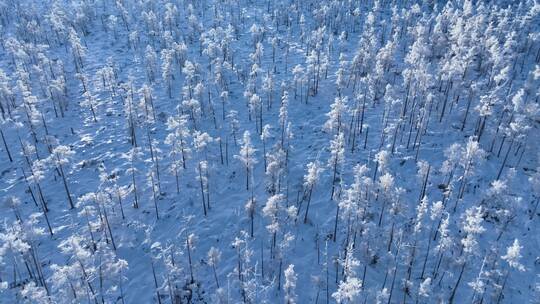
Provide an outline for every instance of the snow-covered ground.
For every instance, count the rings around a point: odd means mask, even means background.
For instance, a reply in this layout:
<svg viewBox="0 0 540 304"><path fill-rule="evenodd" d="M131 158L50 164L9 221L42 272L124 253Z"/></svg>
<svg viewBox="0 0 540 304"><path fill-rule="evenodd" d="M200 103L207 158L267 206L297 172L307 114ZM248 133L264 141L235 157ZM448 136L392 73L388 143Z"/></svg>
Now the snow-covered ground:
<svg viewBox="0 0 540 304"><path fill-rule="evenodd" d="M69 0L46 1L10 0L0 2L0 190L2 222L0 229L0 303L540 303L540 135L540 5L534 1L451 1L419 1L293 1L205 0L201 1Z"/></svg>

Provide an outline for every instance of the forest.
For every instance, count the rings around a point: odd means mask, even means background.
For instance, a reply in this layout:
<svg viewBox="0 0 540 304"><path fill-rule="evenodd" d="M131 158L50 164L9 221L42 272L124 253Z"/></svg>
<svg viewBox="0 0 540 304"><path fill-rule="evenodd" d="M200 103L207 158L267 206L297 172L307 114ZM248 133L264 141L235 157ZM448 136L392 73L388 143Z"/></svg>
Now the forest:
<svg viewBox="0 0 540 304"><path fill-rule="evenodd" d="M0 0L0 303L72 304L189 303L382 304L401 303L468 304L540 303L540 1L529 0Z"/></svg>

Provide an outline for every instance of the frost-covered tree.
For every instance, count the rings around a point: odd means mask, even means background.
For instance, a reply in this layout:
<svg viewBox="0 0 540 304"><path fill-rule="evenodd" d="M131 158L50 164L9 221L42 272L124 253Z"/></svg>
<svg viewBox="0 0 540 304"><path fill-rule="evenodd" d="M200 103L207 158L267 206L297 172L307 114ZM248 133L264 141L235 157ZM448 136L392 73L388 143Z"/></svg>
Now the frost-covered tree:
<svg viewBox="0 0 540 304"><path fill-rule="evenodd" d="M264 171L266 174L267 170L267 155L266 147L268 139L270 139L272 135L271 130L272 127L268 124L266 124L262 129L262 131L260 137L263 147L263 155Z"/></svg>
<svg viewBox="0 0 540 304"><path fill-rule="evenodd" d="M95 99L89 91L86 91L83 95L84 99L82 103L81 101L81 105L89 108L92 114L93 121L96 122L97 122L96 111L96 107L97 103Z"/></svg>
<svg viewBox="0 0 540 304"><path fill-rule="evenodd" d="M199 154L199 160L198 165L196 169L201 191L201 196L203 204L203 209L206 216L206 208L211 209L210 202L209 179L208 145L214 140L209 134L205 132L195 131L193 134L193 144L196 150Z"/></svg>
<svg viewBox="0 0 540 304"><path fill-rule="evenodd" d="M266 227L268 231L272 234L272 248L275 249L277 240L277 232L280 231L280 226L278 214L279 210L283 207L281 205L283 202L284 198L283 194L276 194L270 197L269 197L265 205L262 210L264 216L269 218L271 222Z"/></svg>
<svg viewBox="0 0 540 304"><path fill-rule="evenodd" d="M333 104L331 106L331 110L326 115L328 118L323 127L324 129L333 133L335 131L336 134L342 131L342 124L345 119L344 115L347 110L347 103L348 99L345 95L345 97L336 97Z"/></svg>
<svg viewBox="0 0 540 304"><path fill-rule="evenodd" d="M240 149L239 154L235 155L235 158L239 160L244 166L246 170L246 190L249 191L249 187L251 176L253 169L254 165L257 163L257 159L255 157L255 152L257 151L253 146L251 142L250 132L246 130L243 136L242 145Z"/></svg>
<svg viewBox="0 0 540 304"><path fill-rule="evenodd" d="M289 99L288 92L284 91L281 98L281 105L279 111L279 122L281 134L281 147L284 147L285 143L286 128L288 121L288 107Z"/></svg>
<svg viewBox="0 0 540 304"><path fill-rule="evenodd" d="M306 73L305 75L305 70L301 64L299 64L294 67L292 71L293 75L294 87L294 98L296 99L298 95L300 96L300 100L302 100L304 95L304 87L307 80ZM305 94L305 99L307 103L308 94Z"/></svg>
<svg viewBox="0 0 540 304"><path fill-rule="evenodd" d="M362 291L363 284L361 279L357 278L356 273L356 268L360 265L360 261L354 257L354 241L351 241L347 246L344 259L340 261L343 265L343 279L339 283L337 291L332 294L332 296L336 301L338 303L355 303L358 299L361 289Z"/></svg>
<svg viewBox="0 0 540 304"><path fill-rule="evenodd" d="M275 151L267 153L267 166L266 175L268 179L267 185L267 189L269 193L274 194L281 191L281 186L283 177L285 173L286 165L286 152L282 148L278 146Z"/></svg>
<svg viewBox="0 0 540 304"><path fill-rule="evenodd" d="M121 156L129 161L129 167L126 171L131 177L131 182L130 189L134 196L134 200L133 207L138 209L139 205L139 195L137 189L137 179L136 175L139 170L136 166L136 162L142 157L142 152L140 148L132 148L126 153Z"/></svg>
<svg viewBox="0 0 540 304"><path fill-rule="evenodd" d="M263 76L262 83L262 88L261 88L263 92L266 92L267 107L267 111L271 109L273 103L274 89L275 84L274 83L274 77L272 73L273 72L268 71L266 75Z"/></svg>
<svg viewBox="0 0 540 304"><path fill-rule="evenodd" d="M64 168L69 164L70 160L75 154L69 147L64 145L56 146L47 160L52 164L53 164L59 173L62 179L63 184L68 200L70 208L72 209L75 207L73 201L68 185L67 178Z"/></svg>
<svg viewBox="0 0 540 304"><path fill-rule="evenodd" d="M433 273L434 279L438 274L440 266L445 253L448 250L454 246L454 241L450 234L449 226L450 224L450 215L447 213L444 214L438 229L439 238L438 243L436 247L438 253L438 257L436 265L434 267Z"/></svg>
<svg viewBox="0 0 540 304"><path fill-rule="evenodd" d="M285 293L284 298L284 302L288 304L294 304L296 303L296 299L297 297L295 292L297 281L297 276L294 270L294 265L290 264L284 272L285 278L284 291Z"/></svg>
<svg viewBox="0 0 540 304"><path fill-rule="evenodd" d="M485 152L480 146L478 142L474 138L470 137L465 147L461 147L461 159L459 165L463 168L463 172L460 184L458 195L458 199L461 199L463 197L467 183L467 178L474 174L475 168L484 160L485 156Z"/></svg>
<svg viewBox="0 0 540 304"><path fill-rule="evenodd" d="M69 41L71 48L72 55L74 60L75 66L78 72L84 68L83 59L85 55L86 51L81 42L79 37L75 30L72 27L69 32Z"/></svg>
<svg viewBox="0 0 540 304"><path fill-rule="evenodd" d="M234 110L230 110L228 114L227 113L227 118L229 121L229 127L230 133L233 137L233 139L236 146L237 144L237 135L239 131L239 127L238 112Z"/></svg>
<svg viewBox="0 0 540 304"><path fill-rule="evenodd" d="M147 78L152 84L155 80L155 79L157 72L157 56L155 51L153 47L149 45L147 45L145 52L145 58L146 68Z"/></svg>
<svg viewBox="0 0 540 304"><path fill-rule="evenodd" d="M480 207L472 207L467 209L464 216L463 229L465 233L465 237L461 241L463 248L464 253L469 254L473 254L477 252L477 248L478 244L476 236L484 232L486 230L483 226L483 209Z"/></svg>
<svg viewBox="0 0 540 304"><path fill-rule="evenodd" d="M262 110L263 106L261 98L256 94L254 94L250 97L249 102L249 107L250 115L254 113L256 124L256 128L259 134L263 133L262 132L262 127L263 119Z"/></svg>
<svg viewBox="0 0 540 304"><path fill-rule="evenodd" d="M422 299L426 299L430 297L431 287L432 279L429 277L428 277L421 282L418 290L418 296L422 298Z"/></svg>
<svg viewBox="0 0 540 304"><path fill-rule="evenodd" d="M379 171L383 173L385 173L388 165L389 159L389 152L385 150L381 150L375 155L376 165L375 167L373 179L375 180Z"/></svg>
<svg viewBox="0 0 540 304"><path fill-rule="evenodd" d="M21 290L21 295L24 300L25 303L34 303L43 304L50 303L51 301L50 296L49 298L48 292L44 287L38 286L37 286L35 282L29 282L29 283L24 285L24 286Z"/></svg>
<svg viewBox="0 0 540 304"><path fill-rule="evenodd" d="M218 263L220 262L221 258L221 251L215 247L211 247L207 254L208 261L208 265L212 267L214 278L215 279L217 288L219 289L220 287L216 269Z"/></svg>
<svg viewBox="0 0 540 304"><path fill-rule="evenodd" d="M250 221L250 236L253 237L254 237L254 221L256 208L257 202L255 198L252 194L252 197L249 198L244 207L246 211L248 214Z"/></svg>
<svg viewBox="0 0 540 304"><path fill-rule="evenodd" d="M19 284L23 285L32 281L46 290L48 286L43 274L42 261L40 260L37 242L41 236L46 232L38 225L39 214L32 214L23 222L20 220L5 222L0 233L0 265L2 269L9 270L2 277L4 281L11 282L15 285ZM27 276L30 280L26 280Z"/></svg>
<svg viewBox="0 0 540 304"><path fill-rule="evenodd" d="M156 212L156 219L160 219L159 218L158 197L160 192L159 188L160 189L156 172L158 171L154 170L154 166L150 166L150 168L146 175L146 178L147 186L151 189L155 212Z"/></svg>
<svg viewBox="0 0 540 304"><path fill-rule="evenodd" d="M461 240L462 250L460 255L461 261L461 268L460 273L456 282L452 289L449 299L449 302L453 302L457 291L463 276L464 271L468 262L470 262L470 257L479 254L477 237L487 230L483 225L484 220L483 218L484 210L480 207L471 207L465 211L462 227L465 236Z"/></svg>
<svg viewBox="0 0 540 304"><path fill-rule="evenodd" d="M84 238L78 235L72 235L60 243L59 248L61 252L70 258L68 263L63 266L54 264L50 266L54 272L52 283L53 290L65 290L65 296L68 298L75 298L87 296L96 301L98 300L98 291L96 285L95 279L99 277L98 270L94 265L96 256L92 254L85 244Z"/></svg>
<svg viewBox="0 0 540 304"><path fill-rule="evenodd" d="M222 91L220 94L220 98L222 106L222 118L225 122L226 116L226 105L228 101L229 96L229 92L227 91Z"/></svg>
<svg viewBox="0 0 540 304"><path fill-rule="evenodd" d="M351 277L346 280L339 283L338 290L331 295L336 301L338 303L354 303L358 300L358 296L362 287L362 282L359 278Z"/></svg>
<svg viewBox="0 0 540 304"><path fill-rule="evenodd" d="M189 233L191 234L187 235L185 244L188 255L188 259L190 274L190 282L193 283L195 282L194 275L192 257L192 253L195 248L195 244L197 240L197 236L193 233Z"/></svg>
<svg viewBox="0 0 540 304"><path fill-rule="evenodd" d="M201 105L200 101L194 98L190 98L192 99L186 99L182 101L182 106L187 109L191 121L193 122L195 129L197 129L198 120L201 115Z"/></svg>
<svg viewBox="0 0 540 304"><path fill-rule="evenodd" d="M522 256L521 252L523 248L520 244L519 240L515 239L511 246L507 247L506 254L501 257L510 267L524 273L525 269L526 270L524 266L520 260ZM497 302L500 302L503 295L504 288L507 282L510 272L511 271L507 270L501 287L497 298Z"/></svg>
<svg viewBox="0 0 540 304"><path fill-rule="evenodd" d="M394 183L395 179L393 175L389 172L384 173L386 174L380 176L379 179L378 184L382 194L384 195L379 219L378 224L379 228L381 226L383 221L386 208L387 202L392 196L392 194L394 190Z"/></svg>
<svg viewBox="0 0 540 304"><path fill-rule="evenodd" d="M167 136L164 143L171 146L169 154L172 158L170 171L174 173L176 182L177 192L180 192L179 171L186 169L186 164L188 156L191 150L188 145L188 139L191 134L188 125L188 118L185 114L181 116L172 116L167 119L167 130L171 132Z"/></svg>
<svg viewBox="0 0 540 304"><path fill-rule="evenodd" d="M307 169L307 173L304 176L304 196L307 200L307 204L306 209L304 216L304 223L307 223L309 210L314 186L318 181L324 169L318 162L311 162L306 165Z"/></svg>
<svg viewBox="0 0 540 304"><path fill-rule="evenodd" d="M332 168L332 182L331 199L335 198L334 197L335 189L336 182L338 182L340 178L341 165L343 165L345 154L344 156L345 150L345 141L343 132L338 132L330 142L330 153L331 155L328 161L328 166Z"/></svg>
<svg viewBox="0 0 540 304"><path fill-rule="evenodd" d="M520 245L519 239L515 239L512 245L507 248L506 254L501 257L503 260L507 262L509 266L520 271L525 271L525 267L521 264L520 259L522 258L521 251L524 247Z"/></svg>
<svg viewBox="0 0 540 304"><path fill-rule="evenodd" d="M11 80L9 76L5 72L4 70L0 69L0 112L4 120L7 116L11 116L12 110L14 108L15 94L13 91L12 85L10 84Z"/></svg>
<svg viewBox="0 0 540 304"><path fill-rule="evenodd" d="M161 68L162 74L162 78L166 85L169 98L172 98L172 80L174 79L173 54L174 54L172 50L164 49L161 52L161 56L162 64Z"/></svg>

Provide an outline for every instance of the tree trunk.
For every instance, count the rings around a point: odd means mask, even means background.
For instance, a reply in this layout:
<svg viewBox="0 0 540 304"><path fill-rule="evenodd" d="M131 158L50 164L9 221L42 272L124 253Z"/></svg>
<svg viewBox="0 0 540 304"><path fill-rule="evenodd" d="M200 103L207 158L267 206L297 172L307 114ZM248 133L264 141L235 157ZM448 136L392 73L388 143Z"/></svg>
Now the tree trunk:
<svg viewBox="0 0 540 304"><path fill-rule="evenodd" d="M5 139L4 134L2 131L3 130L0 130L0 134L2 138L3 143L7 154L10 161L11 162L13 162L13 160L7 144Z"/></svg>
<svg viewBox="0 0 540 304"><path fill-rule="evenodd" d="M447 303L451 304L453 303L455 295L460 283L466 264L466 262L464 262L460 272L460 274L456 283L449 298L449 302Z"/></svg>
<svg viewBox="0 0 540 304"><path fill-rule="evenodd" d="M62 165L60 163L58 167L59 168L63 182L64 187L67 195L70 207L70 209L71 209L75 208L73 203L69 189L67 183L63 169Z"/></svg>

